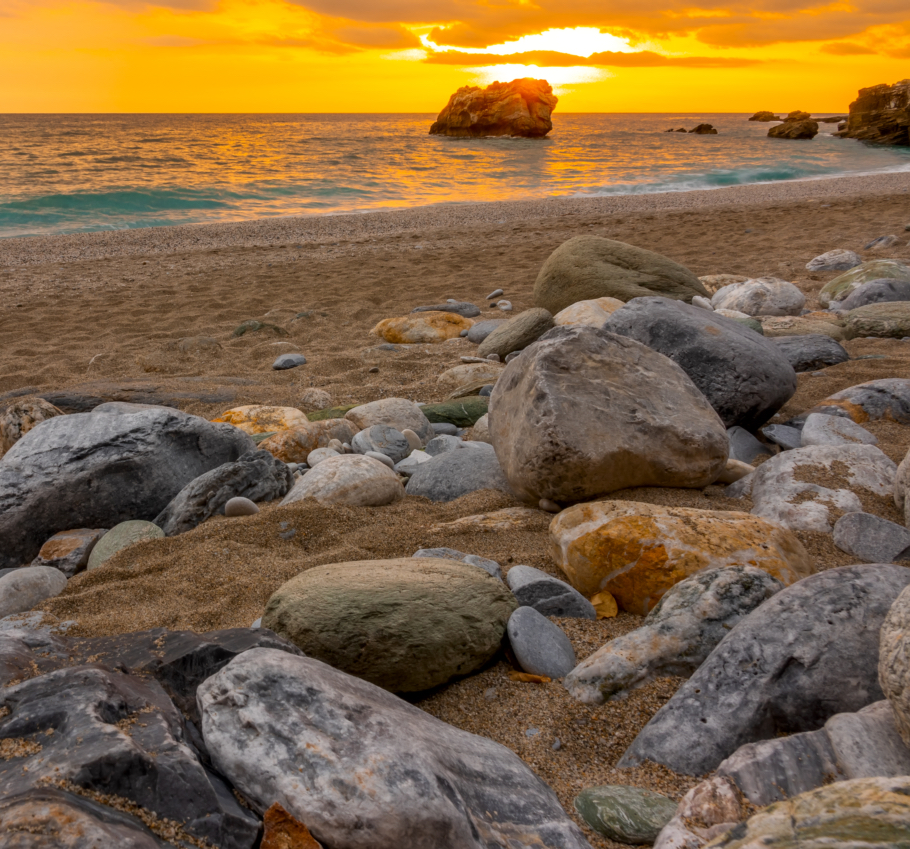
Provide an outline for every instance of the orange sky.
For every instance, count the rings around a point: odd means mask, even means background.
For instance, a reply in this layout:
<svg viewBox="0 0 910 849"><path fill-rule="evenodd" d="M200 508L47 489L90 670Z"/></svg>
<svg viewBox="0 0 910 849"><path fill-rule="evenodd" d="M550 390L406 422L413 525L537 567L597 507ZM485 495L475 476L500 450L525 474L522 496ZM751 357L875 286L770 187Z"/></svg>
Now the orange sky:
<svg viewBox="0 0 910 849"><path fill-rule="evenodd" d="M905 0L861 0L827 3L823 0L635 0L300 0L166 0L162 4L137 0L0 0L0 112L438 112L458 86L530 76L547 78L557 89L560 111L663 111L845 110L860 87L910 76L910 4Z"/></svg>

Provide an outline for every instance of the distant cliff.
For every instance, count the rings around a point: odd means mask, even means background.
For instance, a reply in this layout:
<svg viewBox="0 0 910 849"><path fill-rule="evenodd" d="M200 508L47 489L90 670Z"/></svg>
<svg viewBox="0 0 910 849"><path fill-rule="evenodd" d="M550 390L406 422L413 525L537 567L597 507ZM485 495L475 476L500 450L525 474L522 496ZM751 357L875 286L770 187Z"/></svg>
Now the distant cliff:
<svg viewBox="0 0 910 849"><path fill-rule="evenodd" d="M430 134L464 137L512 136L535 138L544 137L552 128L551 115L558 101L549 84L544 80L525 78L506 83L496 82L484 89L474 86L463 86L453 95L430 129Z"/></svg>
<svg viewBox="0 0 910 849"><path fill-rule="evenodd" d="M877 144L910 146L910 79L890 85L883 84L861 89L856 100L850 104L846 128L836 134L840 137L857 139Z"/></svg>

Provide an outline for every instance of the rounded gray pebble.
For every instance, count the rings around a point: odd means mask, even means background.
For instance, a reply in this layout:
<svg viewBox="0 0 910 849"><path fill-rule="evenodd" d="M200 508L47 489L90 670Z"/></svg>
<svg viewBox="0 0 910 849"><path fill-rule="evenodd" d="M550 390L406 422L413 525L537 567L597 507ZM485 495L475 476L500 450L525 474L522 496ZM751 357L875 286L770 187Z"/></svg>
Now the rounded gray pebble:
<svg viewBox="0 0 910 849"><path fill-rule="evenodd" d="M510 643L515 656L521 668L526 672L555 679L562 678L576 666L575 654L568 636L555 624L531 607L522 606L515 610L510 617L507 628Z"/></svg>
<svg viewBox="0 0 910 849"><path fill-rule="evenodd" d="M259 507L250 499L243 497L235 497L228 500L225 506L225 517L238 517L258 514L260 511Z"/></svg>

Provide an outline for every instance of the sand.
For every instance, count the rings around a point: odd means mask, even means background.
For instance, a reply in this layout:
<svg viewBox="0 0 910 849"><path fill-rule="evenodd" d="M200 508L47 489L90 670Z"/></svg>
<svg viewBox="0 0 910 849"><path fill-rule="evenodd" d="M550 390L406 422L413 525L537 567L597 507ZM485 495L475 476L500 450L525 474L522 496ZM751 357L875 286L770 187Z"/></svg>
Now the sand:
<svg viewBox="0 0 910 849"><path fill-rule="evenodd" d="M811 302L833 273L811 274L803 267L809 259L832 248L860 249L874 237L895 232L901 245L873 256L910 258L903 226L910 222L910 173L658 195L441 206L401 211L0 241L0 397L47 389L80 391L97 382L129 384L154 392L184 392L183 409L210 417L245 402L296 406L308 387L321 387L340 405L398 395L427 403L444 398L436 377L477 349L465 340L385 352L368 332L377 321L452 297L484 305L484 317L504 317L485 303L487 293L502 287L517 311L533 306L532 289L539 266L554 248L576 234L599 234L655 250L686 265L699 275L721 273L782 276L802 287ZM457 518L518 505L499 493L476 493L446 505L413 498L387 508L326 509L313 505L267 506L259 516L234 520L217 518L180 537L137 544L95 572L74 577L63 595L42 606L60 619L76 619L79 634L111 634L160 626L201 630L250 625L276 587L303 569L326 563L409 555L422 546L447 546L495 559L507 568L523 562L558 574L546 548L549 515L537 512L517 527L489 532L438 527ZM558 682L530 685L510 680L508 659L501 656L487 670L418 699L420 707L458 727L492 738L514 750L553 787L570 814L572 797L584 787L603 783L635 783L679 798L696 780L656 768L617 772L614 765L635 734L678 687L679 679L660 679L622 701L594 707L574 702ZM799 378L799 390L777 420L802 412L837 389L880 377L910 377L910 344L894 340L855 340L845 345L855 360ZM719 486L701 491L638 488L613 497L710 509L749 509L749 502L727 499ZM563 621L580 659L641 621L623 614L597 623ZM910 448L910 429L889 422L868 425L895 462ZM852 562L823 534L798 534L822 569ZM230 336L238 324L253 317L287 328L288 336ZM217 340L213 353L185 354L168 347L177 339L199 336ZM308 365L283 373L269 368L279 352L304 352ZM870 509L897 520L884 499ZM585 831L596 848L617 845ZM278 536L290 527L298 532L288 541Z"/></svg>

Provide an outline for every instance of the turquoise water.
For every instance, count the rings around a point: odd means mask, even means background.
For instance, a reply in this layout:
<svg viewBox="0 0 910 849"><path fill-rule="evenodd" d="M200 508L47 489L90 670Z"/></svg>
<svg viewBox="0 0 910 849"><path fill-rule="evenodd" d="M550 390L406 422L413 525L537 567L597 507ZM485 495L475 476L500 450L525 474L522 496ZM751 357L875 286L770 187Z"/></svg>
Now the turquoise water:
<svg viewBox="0 0 910 849"><path fill-rule="evenodd" d="M686 190L805 178L910 170L910 150L876 148L830 136L836 125L821 125L821 133L811 142L768 139L768 124L748 123L746 115L720 114L556 114L552 133L544 140L502 139L465 140L427 135L434 115L0 115L0 237L80 232L414 206L428 204ZM670 127L692 127L706 121L720 130L716 137L662 132Z"/></svg>

